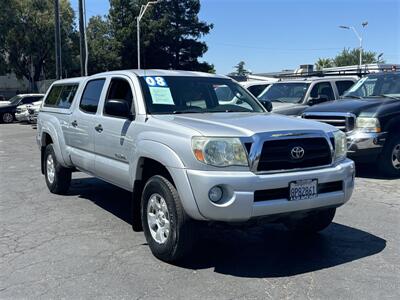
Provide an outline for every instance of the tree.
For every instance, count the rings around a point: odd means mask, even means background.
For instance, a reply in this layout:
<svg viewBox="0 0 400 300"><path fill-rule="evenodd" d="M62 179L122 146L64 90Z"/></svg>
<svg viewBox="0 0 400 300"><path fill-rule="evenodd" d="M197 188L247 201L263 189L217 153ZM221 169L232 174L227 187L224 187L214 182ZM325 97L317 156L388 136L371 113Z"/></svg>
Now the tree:
<svg viewBox="0 0 400 300"><path fill-rule="evenodd" d="M360 51L357 47L357 49L344 48L341 53L336 56L333 60L334 64L338 67L342 66L357 65L359 64L359 57ZM362 58L362 64L367 64L374 63L377 61L377 57L375 52L367 51L363 51Z"/></svg>
<svg viewBox="0 0 400 300"><path fill-rule="evenodd" d="M120 44L116 40L114 36L108 19L103 18L100 16L94 16L88 21L87 35L89 51L89 61L88 66L90 74L119 69L121 68L121 60L119 53Z"/></svg>
<svg viewBox="0 0 400 300"><path fill-rule="evenodd" d="M316 65L316 69L319 70L323 70L321 69L326 68L333 67L333 63L331 59L327 58L319 58L315 65Z"/></svg>
<svg viewBox="0 0 400 300"><path fill-rule="evenodd" d="M240 62L235 66L234 67L236 70L233 74L237 76L246 76L247 74L251 74L249 73L251 72L246 69L245 68L245 63L246 62L242 61Z"/></svg>
<svg viewBox="0 0 400 300"><path fill-rule="evenodd" d="M54 1L50 0L3 0L5 3L0 11L0 39L2 42L0 53L4 62L9 70L14 72L18 78L25 78L31 83L31 90L37 91L36 82L46 77L53 77L55 72L54 41ZM63 74L72 75L75 67L74 60L77 61L76 53L77 47L75 47L77 36L73 26L74 22L74 14L72 9L68 0L60 0L60 7L61 30L62 46L62 56L64 67Z"/></svg>
<svg viewBox="0 0 400 300"><path fill-rule="evenodd" d="M319 58L315 65L316 65L317 70L321 70L323 68L336 66L336 67L356 65L359 65L359 57L360 51L358 48L352 49L348 48L344 48L341 52L332 59L328 58ZM362 64L366 64L377 63L378 59L376 53L371 51L363 51L362 60ZM384 63L384 61L379 61L380 63Z"/></svg>
<svg viewBox="0 0 400 300"><path fill-rule="evenodd" d="M209 33L213 25L199 20L198 16L201 7L199 0L163 0L149 9L141 23L141 41L142 63L144 67L149 68L178 69L188 70L209 71L213 71L213 66L205 62L199 62L199 58L208 50L207 45L203 42L199 41L200 38ZM117 40L121 43L120 48L121 59L126 67L137 67L136 34L136 19L141 5L148 1L110 0L110 17L111 25Z"/></svg>

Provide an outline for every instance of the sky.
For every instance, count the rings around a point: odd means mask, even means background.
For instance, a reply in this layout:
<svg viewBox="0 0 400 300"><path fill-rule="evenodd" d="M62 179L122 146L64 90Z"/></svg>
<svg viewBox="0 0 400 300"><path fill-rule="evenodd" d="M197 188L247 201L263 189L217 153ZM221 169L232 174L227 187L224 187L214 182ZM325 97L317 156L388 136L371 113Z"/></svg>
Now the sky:
<svg viewBox="0 0 400 300"><path fill-rule="evenodd" d="M383 53L382 58L388 63L400 63L400 0L201 0L200 20L214 24L214 30L202 39L207 43L209 50L201 60L214 64L217 73L226 74L233 71L236 64L241 61L246 62L246 68L254 73L277 71L285 69L295 69L301 64L314 64L318 58L332 58L345 47L356 48L360 42L351 30L339 29L339 25L354 26L359 33L363 33L363 46L365 50ZM87 17L98 14L103 15L108 14L109 0L86 0ZM73 8L77 11L78 0L71 0ZM364 30L360 24L368 20L368 25Z"/></svg>

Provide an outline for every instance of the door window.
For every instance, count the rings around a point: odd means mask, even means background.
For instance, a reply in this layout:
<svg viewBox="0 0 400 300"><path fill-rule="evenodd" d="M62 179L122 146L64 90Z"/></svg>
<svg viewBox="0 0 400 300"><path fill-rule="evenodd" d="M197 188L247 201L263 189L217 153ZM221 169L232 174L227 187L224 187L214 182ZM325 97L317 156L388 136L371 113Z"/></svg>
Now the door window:
<svg viewBox="0 0 400 300"><path fill-rule="evenodd" d="M132 90L128 81L124 79L120 78L113 78L109 86L108 92L106 97L106 101L109 100L122 100L126 101L128 105L130 110L132 110L132 106L134 109L133 100L133 95Z"/></svg>
<svg viewBox="0 0 400 300"><path fill-rule="evenodd" d="M97 111L97 109L100 98L105 81L105 79L97 79L95 80L89 81L86 86L80 102L80 109L85 112L88 113L95 114Z"/></svg>
<svg viewBox="0 0 400 300"><path fill-rule="evenodd" d="M321 82L316 84L315 84L311 91L310 96L312 98L318 98L322 96L327 97L329 101L330 100L334 100L335 99L333 90L331 85L330 82Z"/></svg>
<svg viewBox="0 0 400 300"><path fill-rule="evenodd" d="M346 90L347 91L353 84L354 86L354 82L349 80L345 80L341 81L336 81L335 83L340 97L341 96L342 96Z"/></svg>

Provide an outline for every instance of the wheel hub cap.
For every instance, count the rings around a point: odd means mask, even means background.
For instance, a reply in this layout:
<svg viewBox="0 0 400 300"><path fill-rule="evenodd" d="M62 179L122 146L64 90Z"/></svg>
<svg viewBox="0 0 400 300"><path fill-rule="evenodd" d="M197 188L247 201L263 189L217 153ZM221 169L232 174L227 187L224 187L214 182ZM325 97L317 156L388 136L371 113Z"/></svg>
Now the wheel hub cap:
<svg viewBox="0 0 400 300"><path fill-rule="evenodd" d="M46 160L46 164L47 178L50 183L54 183L55 171L54 161L52 155L48 155L47 159Z"/></svg>
<svg viewBox="0 0 400 300"><path fill-rule="evenodd" d="M13 120L13 116L9 113L5 113L3 116L3 121L8 123L12 121Z"/></svg>
<svg viewBox="0 0 400 300"><path fill-rule="evenodd" d="M153 238L157 243L162 244L166 242L169 236L170 230L170 217L168 209L165 200L161 195L157 194L153 194L150 198L147 205L147 220L150 232Z"/></svg>
<svg viewBox="0 0 400 300"><path fill-rule="evenodd" d="M397 144L394 148L392 154L392 163L394 168L399 169L400 169L400 144Z"/></svg>

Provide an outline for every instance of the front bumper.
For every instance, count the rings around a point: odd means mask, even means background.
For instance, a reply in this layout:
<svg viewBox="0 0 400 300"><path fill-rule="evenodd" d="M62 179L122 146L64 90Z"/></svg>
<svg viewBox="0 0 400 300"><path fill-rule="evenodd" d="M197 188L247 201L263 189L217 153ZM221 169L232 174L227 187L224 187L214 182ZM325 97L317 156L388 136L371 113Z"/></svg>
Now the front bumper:
<svg viewBox="0 0 400 300"><path fill-rule="evenodd" d="M17 121L23 122L24 121L28 121L29 113L28 111L22 111L24 112L15 113L15 117Z"/></svg>
<svg viewBox="0 0 400 300"><path fill-rule="evenodd" d="M357 160L369 161L373 161L381 152L383 147L386 140L387 134L386 132L378 133L372 133L357 131L353 131L347 135L348 152L348 156L353 159Z"/></svg>
<svg viewBox="0 0 400 300"><path fill-rule="evenodd" d="M191 170L186 170L187 175L190 185L192 191L185 191L192 194L202 217L207 220L220 221L246 221L255 217L260 217L320 208L327 207L336 207L341 205L348 201L352 194L354 187L355 166L353 161L348 159L334 166L316 170L291 172L275 174L261 175L250 172L205 171ZM306 179L317 179L319 184L342 181L342 190L324 193L320 193L317 198L307 200L295 201L291 201L285 198L254 201L254 197L255 191L261 191L288 188L290 182ZM209 190L216 185L223 187L226 198L223 198L222 203L215 204L209 200L208 195Z"/></svg>

